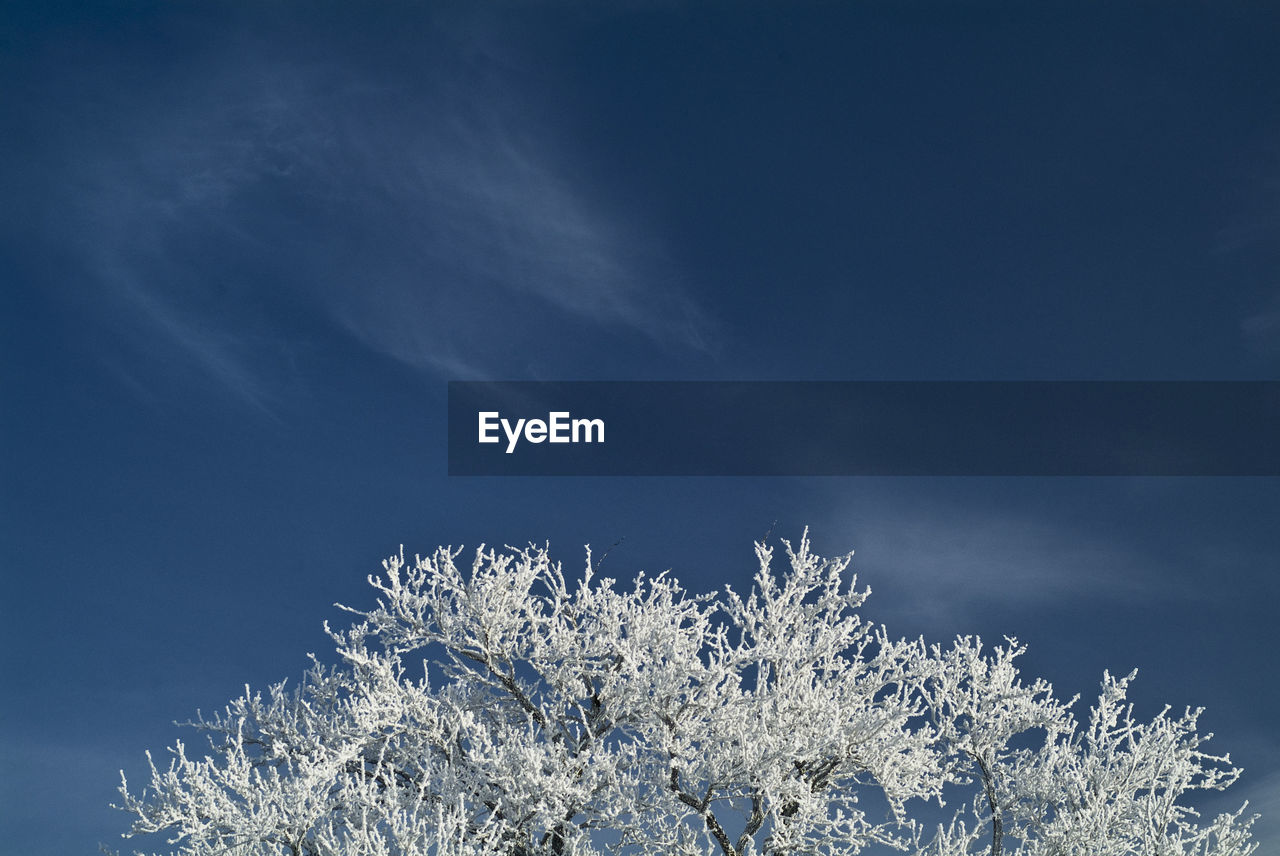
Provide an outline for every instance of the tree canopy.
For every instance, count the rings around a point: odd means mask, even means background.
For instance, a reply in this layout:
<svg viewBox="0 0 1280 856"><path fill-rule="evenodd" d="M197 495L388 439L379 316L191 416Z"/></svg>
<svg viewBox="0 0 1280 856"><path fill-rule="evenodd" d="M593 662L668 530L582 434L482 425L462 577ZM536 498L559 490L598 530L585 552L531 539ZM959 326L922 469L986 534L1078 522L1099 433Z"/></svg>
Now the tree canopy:
<svg viewBox="0 0 1280 856"><path fill-rule="evenodd" d="M1226 757L1205 753L1196 710L1162 711L1149 721L1137 719L1125 696L1134 677L1103 676L1098 700L1078 720L1076 699L1059 700L1048 682L1020 678L1016 639L991 648L971 636L943 645L894 637L859 614L868 594L848 572L850 556L827 560L812 553L807 531L796 547L784 540L787 568L774 569L774 548L760 543L752 592L689 593L671 575L639 576L624 588L593 570L590 550L581 576L567 575L545 547L478 549L468 566L458 549L442 548L429 557L391 556L371 581L378 601L346 630L327 630L337 649L332 665L316 661L297 686L282 683L236 698L219 714L190 723L210 738L202 756L177 742L167 768L151 764L148 786L136 794L122 776L120 807L135 816L129 836L164 835L175 853L321 856L424 856L650 854L745 856L903 851L923 856L962 854L1240 856L1254 852L1246 808L1203 821L1187 798L1196 791L1225 789L1240 775Z"/></svg>

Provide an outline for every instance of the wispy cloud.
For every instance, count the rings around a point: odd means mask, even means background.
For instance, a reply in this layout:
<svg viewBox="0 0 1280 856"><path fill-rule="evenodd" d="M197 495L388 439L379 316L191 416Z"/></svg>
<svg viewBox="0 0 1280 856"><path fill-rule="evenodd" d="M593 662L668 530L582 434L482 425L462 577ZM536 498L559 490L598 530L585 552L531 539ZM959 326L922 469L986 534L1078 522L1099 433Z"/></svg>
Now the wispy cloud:
<svg viewBox="0 0 1280 856"><path fill-rule="evenodd" d="M861 580L893 597L878 602L877 607L910 611L919 621L961 624L994 608L1025 610L1079 598L1135 599L1170 590L1170 583L1155 572L1148 557L1130 545L1066 524L1052 522L1031 512L1020 513L996 503L985 505L916 501L893 495L852 509L847 502L835 504L839 510L819 530L855 547L854 567Z"/></svg>
<svg viewBox="0 0 1280 856"><path fill-rule="evenodd" d="M1248 804L1243 813L1244 817L1259 816L1251 830L1260 855L1280 852L1280 772L1276 772L1277 746L1273 733L1267 732L1215 736L1207 748L1211 753L1228 753L1234 765L1243 767L1243 773L1238 781L1224 792L1212 792L1201 795L1194 801L1203 818L1211 819L1222 813L1235 813L1246 800Z"/></svg>
<svg viewBox="0 0 1280 856"><path fill-rule="evenodd" d="M1277 296L1268 308L1241 320L1240 330L1246 344L1253 352L1263 356L1272 356L1280 354L1280 296Z"/></svg>
<svg viewBox="0 0 1280 856"><path fill-rule="evenodd" d="M568 144L505 88L501 73L488 66L455 69L447 56L422 72L426 82L374 81L351 69L317 68L240 54L215 68L193 70L189 81L135 93L112 92L114 116L58 175L57 222L88 270L87 295L152 348L180 354L225 388L269 408L280 350L289 350L289 312L311 312L372 349L422 370L453 377L517 376L538 370L531 353L558 359L575 356L575 340L587 330L622 333L661 350L699 352L712 348L711 322L689 295L656 236L629 212L577 176Z"/></svg>
<svg viewBox="0 0 1280 856"><path fill-rule="evenodd" d="M1243 171L1235 190L1237 208L1228 224L1217 233L1214 249L1219 256L1241 267L1240 287L1245 294L1255 293L1248 310L1240 320L1238 329L1242 345L1255 356L1268 359L1280 356L1280 281L1277 277L1277 262L1280 258L1280 147L1273 134L1270 147L1263 151L1242 154Z"/></svg>
<svg viewBox="0 0 1280 856"><path fill-rule="evenodd" d="M1272 773L1259 776L1255 782L1249 778L1249 771L1246 770L1240 784L1232 788L1231 794L1237 805L1230 805L1230 800L1219 800L1229 804L1218 810L1225 811L1234 810L1241 800L1247 799L1249 804L1246 815L1255 814L1261 816L1254 828L1255 839L1259 845L1259 853L1271 853L1280 852L1280 773Z"/></svg>

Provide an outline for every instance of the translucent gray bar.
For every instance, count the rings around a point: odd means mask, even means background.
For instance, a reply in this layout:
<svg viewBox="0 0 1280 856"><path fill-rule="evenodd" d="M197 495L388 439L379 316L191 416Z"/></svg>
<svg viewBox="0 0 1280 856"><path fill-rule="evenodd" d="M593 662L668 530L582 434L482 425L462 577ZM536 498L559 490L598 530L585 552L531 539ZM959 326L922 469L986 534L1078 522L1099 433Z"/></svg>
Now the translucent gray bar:
<svg viewBox="0 0 1280 856"><path fill-rule="evenodd" d="M1280 382L450 382L449 387L449 475L754 476L782 475L1139 476L1280 476Z"/></svg>

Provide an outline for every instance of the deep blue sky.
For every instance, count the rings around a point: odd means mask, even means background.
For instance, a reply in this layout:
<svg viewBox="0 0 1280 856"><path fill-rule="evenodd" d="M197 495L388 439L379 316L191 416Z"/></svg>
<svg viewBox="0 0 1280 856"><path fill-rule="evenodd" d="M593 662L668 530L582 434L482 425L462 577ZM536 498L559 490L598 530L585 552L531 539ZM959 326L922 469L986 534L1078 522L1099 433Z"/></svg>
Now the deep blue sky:
<svg viewBox="0 0 1280 856"><path fill-rule="evenodd" d="M611 3L609 12L571 5L173 4L7 4L0 14L0 444L0 646L0 851L45 856L115 847L128 818L108 809L121 767L141 781L144 749L161 750L180 734L170 723L222 705L243 688L301 674L335 602L369 604L364 576L395 549L547 540L568 565L625 537L606 562L616 577L669 567L694 589L744 584L752 569L751 541L769 530L794 539L807 523L825 553L856 550L855 567L875 592L866 612L900 635L1015 634L1030 646L1026 669L1087 698L1104 670L1139 668L1139 711L1206 705L1205 725L1247 773L1219 808L1252 799L1271 847L1280 843L1279 645L1280 483L1273 479L448 479L443 398L447 379L1073 379L1280 379L1280 9L1270 4L758 4Z"/></svg>

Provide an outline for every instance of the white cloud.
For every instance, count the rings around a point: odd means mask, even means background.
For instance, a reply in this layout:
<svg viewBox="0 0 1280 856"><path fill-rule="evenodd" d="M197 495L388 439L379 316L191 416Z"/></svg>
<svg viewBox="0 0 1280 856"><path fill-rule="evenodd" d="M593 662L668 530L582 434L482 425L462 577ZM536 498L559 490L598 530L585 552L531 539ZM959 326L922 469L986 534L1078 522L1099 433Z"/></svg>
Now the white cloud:
<svg viewBox="0 0 1280 856"><path fill-rule="evenodd" d="M1254 352L1264 356L1280 353L1280 296L1273 301L1271 307L1243 319L1240 325L1241 333L1248 347Z"/></svg>
<svg viewBox="0 0 1280 856"><path fill-rule="evenodd" d="M839 503L840 512L816 528L834 543L848 543L856 549L853 566L861 581L881 589L911 593L890 603L881 598L876 607L907 611L923 621L963 622L994 607L1029 608L1079 598L1135 599L1172 591L1170 582L1155 575L1148 558L1131 546L1064 524L1059 524L995 505L973 506L959 502L914 502L893 495L851 509L847 502Z"/></svg>
<svg viewBox="0 0 1280 856"><path fill-rule="evenodd" d="M1250 775L1250 770L1246 769L1242 778L1223 795L1214 800L1206 815L1235 811L1244 800L1249 802L1244 816L1259 815L1259 819L1253 828L1254 840L1259 845L1257 853L1264 854L1280 852L1280 772L1272 772L1254 777ZM1268 755L1274 756L1274 748Z"/></svg>
<svg viewBox="0 0 1280 856"><path fill-rule="evenodd" d="M455 377L515 376L532 370L519 356L549 334L559 336L555 350L570 354L582 325L632 334L652 347L698 352L710 349L709 319L683 289L657 241L624 210L579 180L555 135L495 82L452 75L446 60L422 91L358 81L357 75L240 56L204 77L204 83L126 94L115 112L119 117L61 178L62 196L75 246L94 280L85 294L103 303L112 322L131 326L148 348L184 354L209 377L248 400L268 408L274 389L267 366L291 345L269 316L271 301L306 307L370 348L422 370Z"/></svg>

